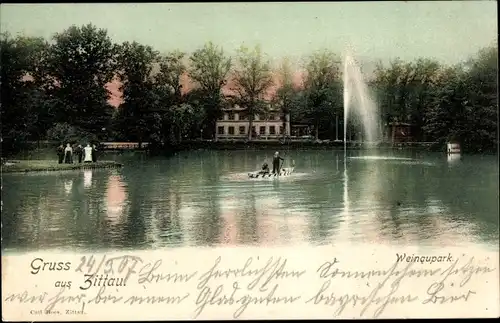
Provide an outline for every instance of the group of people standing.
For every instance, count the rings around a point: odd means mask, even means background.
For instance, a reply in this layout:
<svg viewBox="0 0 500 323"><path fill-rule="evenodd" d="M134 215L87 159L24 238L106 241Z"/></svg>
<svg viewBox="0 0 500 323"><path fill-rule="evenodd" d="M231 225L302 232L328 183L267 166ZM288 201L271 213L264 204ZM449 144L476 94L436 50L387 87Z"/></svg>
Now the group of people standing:
<svg viewBox="0 0 500 323"><path fill-rule="evenodd" d="M76 160L77 158L78 163L82 163L82 158L84 163L97 162L97 152L96 145L87 144L86 147L82 147L82 145L76 145L75 144L73 148L70 143L67 143L65 148L62 144L57 148L58 162L60 164L64 163L71 164L75 162L72 156L76 155Z"/></svg>

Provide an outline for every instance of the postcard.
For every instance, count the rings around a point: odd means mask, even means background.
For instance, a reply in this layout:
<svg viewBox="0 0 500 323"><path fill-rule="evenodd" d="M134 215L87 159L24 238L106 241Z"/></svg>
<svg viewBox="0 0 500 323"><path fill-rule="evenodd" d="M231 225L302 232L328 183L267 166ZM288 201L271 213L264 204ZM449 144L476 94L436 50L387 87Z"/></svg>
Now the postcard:
<svg viewBox="0 0 500 323"><path fill-rule="evenodd" d="M6 321L117 321L183 319L291 319L478 318L499 316L498 48L496 3L492 1L236 3L4 4L0 13L2 152L2 319Z"/></svg>

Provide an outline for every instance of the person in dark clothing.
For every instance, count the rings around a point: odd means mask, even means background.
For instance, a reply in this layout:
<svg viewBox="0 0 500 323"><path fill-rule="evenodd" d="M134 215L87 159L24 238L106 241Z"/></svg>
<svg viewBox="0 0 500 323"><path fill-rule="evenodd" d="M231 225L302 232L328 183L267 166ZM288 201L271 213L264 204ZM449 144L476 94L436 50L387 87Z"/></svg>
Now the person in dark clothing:
<svg viewBox="0 0 500 323"><path fill-rule="evenodd" d="M60 145L59 145L56 151L57 151L58 161L59 164L62 164L64 159L64 148L62 144Z"/></svg>
<svg viewBox="0 0 500 323"><path fill-rule="evenodd" d="M280 161L285 160L279 156L279 152L275 152L273 159L273 173L278 173L280 169Z"/></svg>
<svg viewBox="0 0 500 323"><path fill-rule="evenodd" d="M270 171L269 167L267 163L268 162L264 162L264 163L261 170L258 172L261 174L268 174Z"/></svg>
<svg viewBox="0 0 500 323"><path fill-rule="evenodd" d="M83 151L83 147L79 144L75 149L75 153L77 157L78 161L78 163L82 163Z"/></svg>
<svg viewBox="0 0 500 323"><path fill-rule="evenodd" d="M93 163L97 162L97 151L96 146L94 143L92 146L92 162L95 162Z"/></svg>
<svg viewBox="0 0 500 323"><path fill-rule="evenodd" d="M67 164L71 164L73 163L73 159L72 157L73 151L71 146L70 143L67 143L67 145L64 151L64 162Z"/></svg>

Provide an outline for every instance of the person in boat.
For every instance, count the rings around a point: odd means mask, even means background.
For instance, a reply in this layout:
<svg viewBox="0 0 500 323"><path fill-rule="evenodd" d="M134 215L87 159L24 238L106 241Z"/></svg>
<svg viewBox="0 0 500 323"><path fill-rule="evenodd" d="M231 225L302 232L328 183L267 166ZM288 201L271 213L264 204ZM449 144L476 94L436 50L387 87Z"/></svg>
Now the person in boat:
<svg viewBox="0 0 500 323"><path fill-rule="evenodd" d="M267 163L268 162L264 162L264 163L261 170L260 169L259 174L268 174L270 171L269 167Z"/></svg>
<svg viewBox="0 0 500 323"><path fill-rule="evenodd" d="M278 173L280 169L280 161L281 161L285 160L279 156L279 152L275 152L273 159L273 173Z"/></svg>

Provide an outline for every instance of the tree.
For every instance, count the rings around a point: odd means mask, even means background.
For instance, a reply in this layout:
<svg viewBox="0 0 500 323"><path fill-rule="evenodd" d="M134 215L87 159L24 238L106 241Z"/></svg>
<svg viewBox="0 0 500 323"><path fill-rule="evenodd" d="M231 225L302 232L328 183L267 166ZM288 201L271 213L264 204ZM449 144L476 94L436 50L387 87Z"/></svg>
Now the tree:
<svg viewBox="0 0 500 323"><path fill-rule="evenodd" d="M93 142L98 139L94 134L90 133L82 133L81 129L75 127L67 123L57 123L47 131L47 137L49 140L56 141L60 143L72 143L77 142L85 144Z"/></svg>
<svg viewBox="0 0 500 323"><path fill-rule="evenodd" d="M287 115L289 115L293 105L296 95L296 91L294 87L293 80L293 71L289 60L285 58L282 63L279 70L280 82L281 83L276 93L275 99L281 111L281 116L283 123L283 139L287 138L285 128L286 130Z"/></svg>
<svg viewBox="0 0 500 323"><path fill-rule="evenodd" d="M426 122L424 129L428 136L442 145L449 141L453 140L462 141L465 133L464 128L465 115L468 103L465 90L466 86L466 75L460 65L443 69L439 79L440 85L434 95L432 104L426 112Z"/></svg>
<svg viewBox="0 0 500 323"><path fill-rule="evenodd" d="M440 77L438 90L434 97L434 102L426 112L426 121L424 129L429 136L441 144L451 140L460 142L465 151L473 152L496 151L498 143L498 136L497 119L498 115L497 94L497 75L498 71L496 47L491 47L480 50L476 57L472 58L464 65L458 65L444 70Z"/></svg>
<svg viewBox="0 0 500 323"><path fill-rule="evenodd" d="M159 129L161 133L157 133L162 142L171 144L180 143L186 128L190 125L182 123L187 121L183 113L190 110L183 102L181 78L186 71L186 67L183 62L185 54L179 51L173 51L160 58L159 72L155 77L155 89L159 102L159 109L163 118L162 125Z"/></svg>
<svg viewBox="0 0 500 323"><path fill-rule="evenodd" d="M333 125L334 116L342 114L342 102L341 85L340 62L338 58L334 53L327 50L322 50L314 53L308 60L306 66L306 73L304 81L307 98L306 115L315 125L315 136L318 140L320 127L325 125L331 129Z"/></svg>
<svg viewBox="0 0 500 323"><path fill-rule="evenodd" d="M113 110L108 104L109 94L105 85L113 80L116 67L117 47L113 44L105 29L100 29L90 24L80 27L72 26L60 33L56 33L53 38L54 42L50 49L50 54L47 62L48 72L52 79L50 93L57 102L59 110L57 114L59 122L67 122L83 130L96 134L102 133L102 129L109 126Z"/></svg>
<svg viewBox="0 0 500 323"><path fill-rule="evenodd" d="M424 123L425 110L430 106L434 94L437 89L437 76L441 70L441 66L435 61L428 59L420 58L413 62L404 62L398 59L392 61L389 67L385 68L382 64L377 65L373 84L377 91L380 110L382 119L387 123L398 121L410 122L416 131L416 138L420 137L420 130Z"/></svg>
<svg viewBox="0 0 500 323"><path fill-rule="evenodd" d="M1 132L3 143L3 154L9 154L20 149L24 141L34 137L44 136L46 129L51 120L47 118L46 99L43 86L45 72L44 63L48 49L48 43L41 38L19 36L13 39L9 34L3 33L0 38L1 72L0 80L1 84L1 112L2 128Z"/></svg>
<svg viewBox="0 0 500 323"><path fill-rule="evenodd" d="M433 94L436 93L437 88L436 77L440 71L441 67L438 62L428 59L421 58L412 64L413 72L412 70L413 76L407 85L409 87L408 104L407 110L408 114L408 118L416 131L413 135L416 140L422 139L422 134L421 130L424 124L426 110L432 103Z"/></svg>
<svg viewBox="0 0 500 323"><path fill-rule="evenodd" d="M158 62L159 54L152 47L139 44L136 42L125 42L119 48L117 62L117 71L118 77L121 83L121 90L123 94L123 103L119 106L120 111L117 117L117 124L123 135L126 135L127 139L139 142L139 147L145 141L150 139L151 131L157 123L161 122L159 114L156 110L157 104L157 98L154 94L154 88L153 65Z"/></svg>
<svg viewBox="0 0 500 323"><path fill-rule="evenodd" d="M187 69L183 61L185 53L178 51L173 51L160 58L159 72L155 78L155 82L161 91L166 94L168 98L174 102L172 103L179 104L182 100L182 76L186 73Z"/></svg>
<svg viewBox="0 0 500 323"><path fill-rule="evenodd" d="M398 120L406 120L404 113L404 104L402 101L401 94L405 91L401 90L402 84L408 77L405 73L405 63L398 58L391 62L389 67L385 68L381 63L377 64L375 71L375 78L374 82L378 95L381 117L386 122L392 122Z"/></svg>
<svg viewBox="0 0 500 323"><path fill-rule="evenodd" d="M265 96L267 91L273 84L271 68L269 62L265 58L261 50L260 46L255 46L252 50L246 47L241 46L238 52L236 68L234 72L234 81L235 85L232 90L237 93L233 98L234 102L240 106L245 108L248 115L249 124L248 131L248 140L252 140L252 126L255 113L265 111L267 105L265 101Z"/></svg>
<svg viewBox="0 0 500 323"><path fill-rule="evenodd" d="M204 108L206 116L206 124L210 137L213 137L216 121L220 116L223 103L223 96L221 90L226 83L228 74L231 67L231 59L225 55L223 49L215 45L211 42L207 42L202 48L195 51L190 57L190 63L189 76L198 86L202 90L204 97Z"/></svg>

